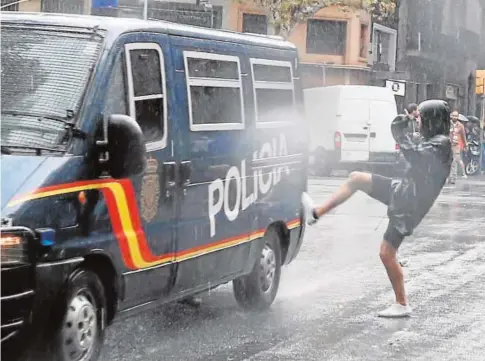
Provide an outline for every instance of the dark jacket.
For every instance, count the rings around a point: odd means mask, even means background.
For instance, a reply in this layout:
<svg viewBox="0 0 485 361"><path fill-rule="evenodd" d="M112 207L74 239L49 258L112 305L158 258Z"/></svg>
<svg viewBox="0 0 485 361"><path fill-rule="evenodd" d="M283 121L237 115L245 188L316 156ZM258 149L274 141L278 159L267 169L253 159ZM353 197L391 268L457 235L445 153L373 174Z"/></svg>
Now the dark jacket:
<svg viewBox="0 0 485 361"><path fill-rule="evenodd" d="M440 133L427 139L420 135L413 134L410 126L396 126L397 123L409 123L409 119L405 116L400 116L393 121L393 134L396 141L399 145L406 162L406 170L403 178L393 181L391 198L388 210L390 222L398 232L405 236L411 235L414 229L422 220L434 203L446 182L450 172L453 157L450 137Z"/></svg>

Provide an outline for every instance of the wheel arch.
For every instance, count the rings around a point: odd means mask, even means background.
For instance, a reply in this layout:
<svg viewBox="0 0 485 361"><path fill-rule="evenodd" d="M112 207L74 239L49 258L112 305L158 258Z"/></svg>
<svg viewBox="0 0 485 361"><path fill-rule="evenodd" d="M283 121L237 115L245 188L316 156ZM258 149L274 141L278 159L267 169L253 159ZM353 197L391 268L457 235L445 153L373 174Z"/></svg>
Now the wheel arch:
<svg viewBox="0 0 485 361"><path fill-rule="evenodd" d="M110 324L113 320L118 308L118 300L122 298L123 290L122 283L119 275L109 255L102 251L92 251L92 252L84 256L84 261L80 264L78 268L84 268L93 271L100 279L105 291L107 314L107 323Z"/></svg>
<svg viewBox="0 0 485 361"><path fill-rule="evenodd" d="M275 230L278 236L281 249L281 263L284 264L286 260L288 253L290 242L290 233L288 228L285 222L281 221L275 221L268 226L265 232L265 235L271 229Z"/></svg>

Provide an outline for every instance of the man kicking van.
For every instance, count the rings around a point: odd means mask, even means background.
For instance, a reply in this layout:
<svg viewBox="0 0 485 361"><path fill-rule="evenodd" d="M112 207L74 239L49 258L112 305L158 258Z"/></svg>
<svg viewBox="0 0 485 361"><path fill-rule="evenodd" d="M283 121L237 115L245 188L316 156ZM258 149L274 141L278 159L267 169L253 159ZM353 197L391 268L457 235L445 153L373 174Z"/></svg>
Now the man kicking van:
<svg viewBox="0 0 485 361"><path fill-rule="evenodd" d="M396 253L404 238L412 234L434 203L441 191L449 174L453 157L451 142L449 137L450 127L450 108L446 102L439 100L429 100L418 105L421 116L421 133L414 133L411 125L411 119L405 115L399 115L392 121L391 130L394 138L399 145L406 161L406 170L402 179L393 179L374 174L359 172L352 172L347 182L338 189L325 203L319 206L314 205L308 194L304 193L302 197L306 219L309 225L316 223L319 218L347 200L358 190L363 191L373 198L388 206L387 214L389 218L389 223L380 248L380 257L385 267L395 294L396 302L386 309L377 314L381 317L406 317L411 315L412 310L408 303L407 297L405 292L402 268L397 261Z"/></svg>

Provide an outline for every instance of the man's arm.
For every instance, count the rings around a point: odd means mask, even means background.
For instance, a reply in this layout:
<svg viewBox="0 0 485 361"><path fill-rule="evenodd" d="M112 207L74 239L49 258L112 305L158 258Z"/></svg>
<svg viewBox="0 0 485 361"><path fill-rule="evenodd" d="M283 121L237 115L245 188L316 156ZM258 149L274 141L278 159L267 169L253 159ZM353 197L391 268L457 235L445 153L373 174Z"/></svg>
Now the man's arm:
<svg viewBox="0 0 485 361"><path fill-rule="evenodd" d="M413 133L408 124L409 118L402 116L397 116L392 123L391 128L395 140L399 145L404 157L412 165L423 164L431 161L434 153L434 148L432 144L424 139L419 133Z"/></svg>

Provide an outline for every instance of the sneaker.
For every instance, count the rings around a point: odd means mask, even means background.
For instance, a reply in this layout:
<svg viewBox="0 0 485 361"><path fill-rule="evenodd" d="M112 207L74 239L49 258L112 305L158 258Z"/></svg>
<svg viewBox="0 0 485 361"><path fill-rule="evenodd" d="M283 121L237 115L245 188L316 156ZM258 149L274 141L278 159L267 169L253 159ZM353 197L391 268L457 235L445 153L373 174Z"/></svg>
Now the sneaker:
<svg viewBox="0 0 485 361"><path fill-rule="evenodd" d="M411 307L408 305L404 306L398 303L395 303L386 309L379 312L378 311L378 315L379 317L390 318L397 318L408 317L411 315L412 311Z"/></svg>
<svg viewBox="0 0 485 361"><path fill-rule="evenodd" d="M465 173L462 177L462 179L467 179L468 178L466 174Z"/></svg>
<svg viewBox="0 0 485 361"><path fill-rule="evenodd" d="M305 192L304 191L301 197L301 201L304 209L304 218L306 221L308 225L312 225L316 223L317 222L317 218L315 218L314 211L315 207L313 202L310 196Z"/></svg>

